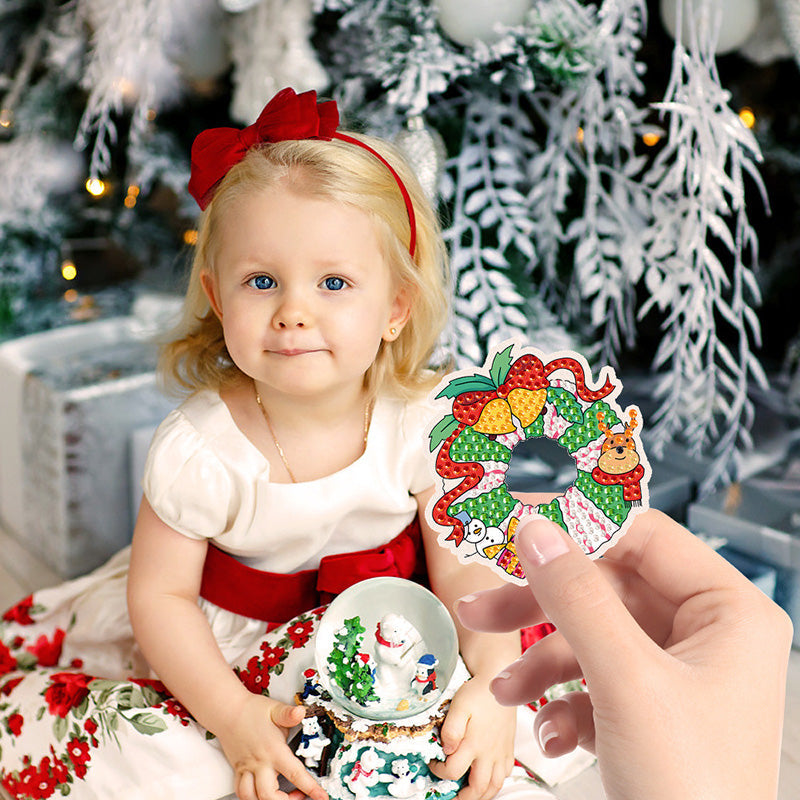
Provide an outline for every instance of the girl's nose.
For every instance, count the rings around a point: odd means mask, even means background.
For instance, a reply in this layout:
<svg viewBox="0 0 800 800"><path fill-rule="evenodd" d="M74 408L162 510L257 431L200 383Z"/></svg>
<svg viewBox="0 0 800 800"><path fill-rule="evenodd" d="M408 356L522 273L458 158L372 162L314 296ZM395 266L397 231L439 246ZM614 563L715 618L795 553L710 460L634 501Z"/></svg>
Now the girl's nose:
<svg viewBox="0 0 800 800"><path fill-rule="evenodd" d="M310 307L302 298L293 293L287 294L283 298L273 317L273 324L277 329L304 328L312 324L313 319Z"/></svg>

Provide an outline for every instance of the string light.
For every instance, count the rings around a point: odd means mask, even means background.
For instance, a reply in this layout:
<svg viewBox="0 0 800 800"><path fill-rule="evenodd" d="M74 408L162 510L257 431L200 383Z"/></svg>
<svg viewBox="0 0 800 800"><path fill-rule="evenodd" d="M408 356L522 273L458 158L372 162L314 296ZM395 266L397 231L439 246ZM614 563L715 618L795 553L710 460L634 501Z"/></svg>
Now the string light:
<svg viewBox="0 0 800 800"><path fill-rule="evenodd" d="M755 115L752 109L748 107L744 107L740 110L738 115L741 121L748 129L752 129L755 125L756 121Z"/></svg>
<svg viewBox="0 0 800 800"><path fill-rule="evenodd" d="M126 208L131 209L135 207L140 192L140 188L134 184L128 186L127 194L123 202Z"/></svg>
<svg viewBox="0 0 800 800"><path fill-rule="evenodd" d="M97 178L88 178L85 184L85 187L88 193L95 197L100 197L106 192L107 188L105 182Z"/></svg>
<svg viewBox="0 0 800 800"><path fill-rule="evenodd" d="M76 289L70 288L65 291L63 297L66 302L71 304L76 302L79 298L79 294Z"/></svg>
<svg viewBox="0 0 800 800"><path fill-rule="evenodd" d="M195 229L187 229L183 235L183 240L186 245L192 246L196 245L198 237L198 231Z"/></svg>
<svg viewBox="0 0 800 800"><path fill-rule="evenodd" d="M61 273L63 278L69 281L74 280L77 276L77 268L73 261L69 259L65 259L61 265Z"/></svg>
<svg viewBox="0 0 800 800"><path fill-rule="evenodd" d="M583 144L585 135L584 130L582 127L578 127L577 131L576 132L576 140L579 144Z"/></svg>
<svg viewBox="0 0 800 800"><path fill-rule="evenodd" d="M651 131L643 134L642 139L643 142L646 146L651 147L655 146L661 140L661 136L657 133Z"/></svg>
<svg viewBox="0 0 800 800"><path fill-rule="evenodd" d="M14 116L13 111L9 108L2 108L0 111L0 128L6 129L10 129L14 123Z"/></svg>

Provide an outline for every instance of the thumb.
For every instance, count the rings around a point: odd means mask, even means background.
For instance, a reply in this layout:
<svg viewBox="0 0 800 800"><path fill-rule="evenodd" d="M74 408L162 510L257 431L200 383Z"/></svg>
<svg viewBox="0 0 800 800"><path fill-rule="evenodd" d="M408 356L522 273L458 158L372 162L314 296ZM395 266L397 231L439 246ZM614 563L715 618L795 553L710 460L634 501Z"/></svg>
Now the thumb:
<svg viewBox="0 0 800 800"><path fill-rule="evenodd" d="M523 565L530 588L543 612L569 644L585 676L607 674L619 674L630 661L624 657L650 641L630 614L619 597L598 567L558 525L544 518L530 517L521 521L515 537L518 556Z"/></svg>
<svg viewBox="0 0 800 800"><path fill-rule="evenodd" d="M294 706L281 703L276 701L271 711L270 715L273 723L280 727L288 729L300 724L305 716L305 710L303 706Z"/></svg>

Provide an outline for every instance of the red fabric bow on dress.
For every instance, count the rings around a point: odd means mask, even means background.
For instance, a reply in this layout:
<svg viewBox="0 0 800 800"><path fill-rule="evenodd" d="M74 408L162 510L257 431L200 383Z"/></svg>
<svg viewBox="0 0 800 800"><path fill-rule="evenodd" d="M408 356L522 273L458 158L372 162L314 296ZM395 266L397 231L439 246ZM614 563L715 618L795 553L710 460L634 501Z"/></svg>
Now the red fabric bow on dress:
<svg viewBox="0 0 800 800"><path fill-rule="evenodd" d="M409 218L410 230L409 252L413 256L415 248L416 229L413 205L405 185L391 165L374 149L360 140L337 131L340 116L335 101L317 102L316 91L309 91L298 94L291 88L284 88L270 100L253 124L242 129L223 127L204 130L195 138L191 152L191 174L187 189L203 211L210 204L214 188L233 166L243 159L248 150L259 144L293 140L317 139L328 140L336 138L361 147L380 160L392 174L401 192Z"/></svg>

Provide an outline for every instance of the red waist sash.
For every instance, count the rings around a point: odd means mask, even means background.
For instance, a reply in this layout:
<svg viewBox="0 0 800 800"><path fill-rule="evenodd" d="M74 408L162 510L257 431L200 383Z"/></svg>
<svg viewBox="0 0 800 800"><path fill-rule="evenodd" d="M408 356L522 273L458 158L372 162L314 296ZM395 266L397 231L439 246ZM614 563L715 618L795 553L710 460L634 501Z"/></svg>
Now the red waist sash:
<svg viewBox="0 0 800 800"><path fill-rule="evenodd" d="M201 581L200 596L220 607L241 615L269 622L285 622L304 612L329 602L333 597L359 581L374 577L424 578L425 570L419 521L417 517L397 536L385 545L368 550L322 557L319 568L286 574L266 572L244 565L234 557L210 543L208 549Z"/></svg>

